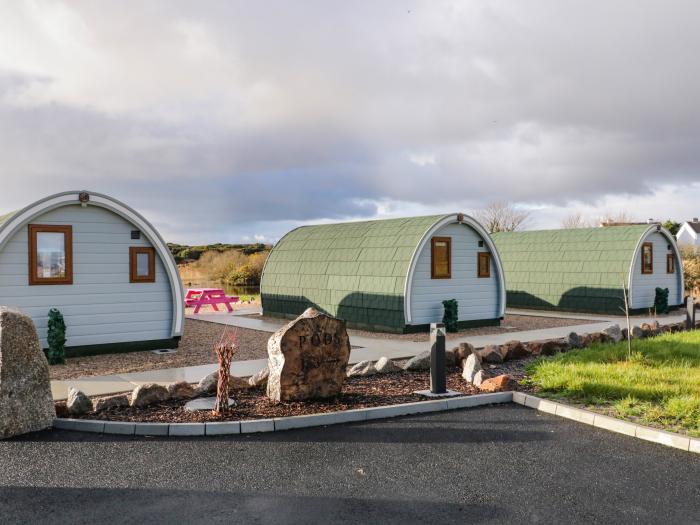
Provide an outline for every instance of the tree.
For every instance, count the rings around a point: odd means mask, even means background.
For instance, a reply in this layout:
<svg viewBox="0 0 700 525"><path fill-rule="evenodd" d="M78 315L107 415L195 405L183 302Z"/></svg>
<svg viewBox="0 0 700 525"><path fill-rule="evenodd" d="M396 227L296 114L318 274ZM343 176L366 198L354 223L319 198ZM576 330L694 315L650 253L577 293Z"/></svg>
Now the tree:
<svg viewBox="0 0 700 525"><path fill-rule="evenodd" d="M668 219L661 225L666 229L673 235L677 235L678 231L680 230L681 224L678 222Z"/></svg>
<svg viewBox="0 0 700 525"><path fill-rule="evenodd" d="M506 201L496 201L490 203L485 207L475 212L475 216L490 233L515 231L523 228L526 224L530 217L530 212L517 209L513 204Z"/></svg>
<svg viewBox="0 0 700 525"><path fill-rule="evenodd" d="M576 212L564 218L561 222L561 227L564 229L576 229L596 227L594 224L583 216L580 212Z"/></svg>
<svg viewBox="0 0 700 525"><path fill-rule="evenodd" d="M612 226L617 225L634 224L635 222L631 215L627 211L623 210L616 214L606 213L601 219L601 225L607 225Z"/></svg>

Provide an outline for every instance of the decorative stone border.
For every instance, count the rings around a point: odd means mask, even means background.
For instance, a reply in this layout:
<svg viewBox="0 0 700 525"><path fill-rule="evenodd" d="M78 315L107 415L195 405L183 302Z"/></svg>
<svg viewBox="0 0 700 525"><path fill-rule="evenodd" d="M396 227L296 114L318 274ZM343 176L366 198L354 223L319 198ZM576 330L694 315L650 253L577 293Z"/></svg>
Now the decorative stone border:
<svg viewBox="0 0 700 525"><path fill-rule="evenodd" d="M520 392L513 392L512 402L544 412L596 427L667 446L695 453L700 453L700 439L664 431L603 415L590 411L573 407Z"/></svg>
<svg viewBox="0 0 700 525"><path fill-rule="evenodd" d="M513 397L513 392L501 392L401 404L309 415L229 422L183 423L164 423L118 422L65 418L54 419L53 428L67 430L106 434L164 436L203 436L254 433L278 431L299 428L304 428L379 419L408 415L473 407L491 404L510 403Z"/></svg>

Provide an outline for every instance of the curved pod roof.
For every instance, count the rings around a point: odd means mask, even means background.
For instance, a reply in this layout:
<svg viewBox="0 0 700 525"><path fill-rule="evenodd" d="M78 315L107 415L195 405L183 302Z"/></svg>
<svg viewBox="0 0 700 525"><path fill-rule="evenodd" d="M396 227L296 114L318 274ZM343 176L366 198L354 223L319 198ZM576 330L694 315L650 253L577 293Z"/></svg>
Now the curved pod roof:
<svg viewBox="0 0 700 525"><path fill-rule="evenodd" d="M587 288L590 292L590 298L618 302L622 292L622 283L626 284L631 294L634 270L637 265L641 245L650 233L657 232L664 236L680 261L680 254L674 238L666 229L657 224L624 226L494 233L492 237L500 252L505 270L508 274L509 294L530 293L534 296L547 299L551 306L561 306L567 287ZM683 282L682 266L678 265L679 280ZM603 290L615 292L615 296L605 296ZM583 305L587 300L582 292L580 299ZM513 298L509 296L509 304L514 304ZM550 287L544 292L543 286ZM571 304L575 305L573 298Z"/></svg>
<svg viewBox="0 0 700 525"><path fill-rule="evenodd" d="M445 225L460 222L473 228L484 240L491 252L500 280L500 296L501 316L505 308L505 286L501 262L495 245L486 230L474 219L465 214L454 214L308 226L300 227L287 233L275 246L268 257L261 280L261 292L264 311L294 313L310 303L340 317L356 314L353 309L371 308L387 311L385 318L379 321L363 323L387 326L411 325L410 299L415 266L419 254L434 233Z"/></svg>
<svg viewBox="0 0 700 525"><path fill-rule="evenodd" d="M104 208L118 215L135 225L154 247L164 265L171 287L173 303L173 319L171 332L173 337L182 335L184 324L184 306L183 302L184 290L175 261L166 244L156 229L143 216L127 205L107 195L81 190L83 191L68 191L52 195L38 201L18 211L0 217L0 250L17 231L40 215L52 210L63 206L81 204L78 197L82 193L89 193L89 201L83 205Z"/></svg>

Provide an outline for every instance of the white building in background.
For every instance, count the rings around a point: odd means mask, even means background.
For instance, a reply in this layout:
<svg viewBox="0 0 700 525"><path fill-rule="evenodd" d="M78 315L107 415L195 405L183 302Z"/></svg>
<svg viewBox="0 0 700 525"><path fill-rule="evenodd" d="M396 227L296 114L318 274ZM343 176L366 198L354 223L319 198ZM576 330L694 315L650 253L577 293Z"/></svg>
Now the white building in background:
<svg viewBox="0 0 700 525"><path fill-rule="evenodd" d="M678 245L689 245L700 246L700 222L698 218L693 218L693 220L688 222L684 222L676 235Z"/></svg>

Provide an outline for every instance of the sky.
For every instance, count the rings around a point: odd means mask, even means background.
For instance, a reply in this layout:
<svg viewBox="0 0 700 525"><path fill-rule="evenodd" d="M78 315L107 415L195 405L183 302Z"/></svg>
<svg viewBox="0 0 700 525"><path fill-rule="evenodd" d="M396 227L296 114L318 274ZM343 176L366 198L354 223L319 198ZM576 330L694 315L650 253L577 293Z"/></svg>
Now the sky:
<svg viewBox="0 0 700 525"><path fill-rule="evenodd" d="M57 191L84 189L110 194L144 213L169 241L183 243L272 242L300 224L456 212L473 213L490 201L508 201L530 213L529 228L559 227L562 219L576 212L593 221L621 211L638 220L673 218L680 221L700 215L700 3L695 0L529 1L259 1L0 1L0 211L10 211Z"/></svg>

